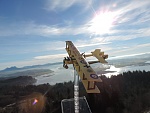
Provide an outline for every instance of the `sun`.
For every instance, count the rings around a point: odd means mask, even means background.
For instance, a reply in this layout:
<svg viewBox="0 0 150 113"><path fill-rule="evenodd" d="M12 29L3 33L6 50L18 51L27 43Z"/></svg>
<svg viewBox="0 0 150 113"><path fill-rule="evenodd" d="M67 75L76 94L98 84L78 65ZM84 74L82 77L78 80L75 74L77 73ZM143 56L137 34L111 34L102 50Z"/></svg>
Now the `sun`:
<svg viewBox="0 0 150 113"><path fill-rule="evenodd" d="M101 12L101 13L96 15L90 22L89 31L93 33L94 34L105 34L110 32L110 28L111 28L115 19L115 14L114 13L109 11L110 12L106 11L108 12Z"/></svg>

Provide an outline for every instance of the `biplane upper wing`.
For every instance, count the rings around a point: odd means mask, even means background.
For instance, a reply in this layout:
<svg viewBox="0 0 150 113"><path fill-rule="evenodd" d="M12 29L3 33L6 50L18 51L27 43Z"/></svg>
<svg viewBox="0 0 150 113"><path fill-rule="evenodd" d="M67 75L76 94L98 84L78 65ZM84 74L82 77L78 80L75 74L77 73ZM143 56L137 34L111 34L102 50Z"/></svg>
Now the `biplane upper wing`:
<svg viewBox="0 0 150 113"><path fill-rule="evenodd" d="M72 57L70 58L75 59L75 62L73 64L76 69L76 70L78 73L87 92L88 93L100 93L100 92L95 83L98 82L102 82L102 81L90 66L88 63L80 53L71 41L66 41L66 49L69 55L69 57Z"/></svg>

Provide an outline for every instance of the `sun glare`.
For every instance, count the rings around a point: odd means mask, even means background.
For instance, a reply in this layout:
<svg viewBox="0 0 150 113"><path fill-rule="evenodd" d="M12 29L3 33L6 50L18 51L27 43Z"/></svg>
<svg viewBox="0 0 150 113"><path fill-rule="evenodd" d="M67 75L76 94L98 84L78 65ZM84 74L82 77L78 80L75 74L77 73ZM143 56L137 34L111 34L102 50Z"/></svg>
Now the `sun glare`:
<svg viewBox="0 0 150 113"><path fill-rule="evenodd" d="M112 12L104 12L99 14L98 14L91 20L89 29L90 31L91 32L95 34L102 34L109 33L110 32L110 28L112 27L115 17L115 14Z"/></svg>

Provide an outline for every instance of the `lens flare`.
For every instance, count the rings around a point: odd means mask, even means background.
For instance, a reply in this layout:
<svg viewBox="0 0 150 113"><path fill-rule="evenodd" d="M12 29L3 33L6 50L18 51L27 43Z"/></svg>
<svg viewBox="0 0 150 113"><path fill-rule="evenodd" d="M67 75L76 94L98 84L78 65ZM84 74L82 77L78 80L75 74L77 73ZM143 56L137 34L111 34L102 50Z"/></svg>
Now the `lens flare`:
<svg viewBox="0 0 150 113"><path fill-rule="evenodd" d="M35 101L31 104L34 105L39 101L36 99L33 100Z"/></svg>

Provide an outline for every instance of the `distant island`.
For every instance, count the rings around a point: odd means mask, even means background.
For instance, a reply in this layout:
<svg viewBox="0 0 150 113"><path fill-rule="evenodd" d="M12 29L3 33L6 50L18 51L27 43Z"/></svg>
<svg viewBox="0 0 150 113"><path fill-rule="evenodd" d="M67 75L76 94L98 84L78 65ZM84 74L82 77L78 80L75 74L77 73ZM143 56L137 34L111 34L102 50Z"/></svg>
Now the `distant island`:
<svg viewBox="0 0 150 113"><path fill-rule="evenodd" d="M36 84L36 79L30 76L18 76L20 77L16 77L7 79L0 79L0 87L5 86L21 86L34 85L35 82Z"/></svg>
<svg viewBox="0 0 150 113"><path fill-rule="evenodd" d="M41 65L39 65L26 66L19 68L15 66L4 68L6 69L0 70L0 80L3 80L17 77L22 76L30 76L34 78L35 77L39 76L44 75L44 77L54 76L52 75L54 75L54 71L50 69L47 69L51 66L60 64L63 62L58 62L54 63L49 63Z"/></svg>
<svg viewBox="0 0 150 113"><path fill-rule="evenodd" d="M0 75L0 79L1 79L4 78L2 79L7 78L11 78L21 76L30 76L35 77L47 74L49 74L55 72L49 69L27 69L29 70L25 70L13 71L9 71L1 72Z"/></svg>
<svg viewBox="0 0 150 113"><path fill-rule="evenodd" d="M62 64L62 62L57 62L55 63L49 63L45 64L41 65L43 64L39 65L26 66L19 68L15 66L9 67L8 67L2 70L0 70L0 74L2 72L14 71L18 71L32 69L39 69L50 66L55 65Z"/></svg>

